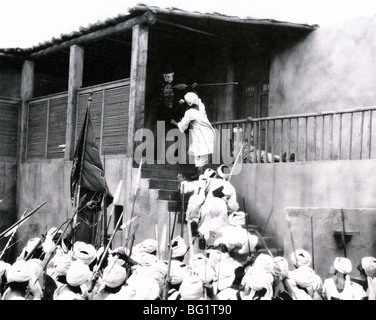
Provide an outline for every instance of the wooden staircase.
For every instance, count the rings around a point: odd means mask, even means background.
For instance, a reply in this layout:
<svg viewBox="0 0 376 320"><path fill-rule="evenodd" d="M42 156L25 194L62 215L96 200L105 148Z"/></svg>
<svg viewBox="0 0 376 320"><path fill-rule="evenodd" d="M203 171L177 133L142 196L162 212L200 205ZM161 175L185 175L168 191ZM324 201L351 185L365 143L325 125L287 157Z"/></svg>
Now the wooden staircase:
<svg viewBox="0 0 376 320"><path fill-rule="evenodd" d="M156 195L156 199L158 203L158 207L174 215L177 214L178 219L177 220L176 230L181 230L182 217L181 212L185 214L188 203L189 196L184 196L184 206L182 206L182 196L179 191L179 182L177 178L177 174L182 174L187 180L191 180L190 177L196 173L196 169L194 165L186 164L177 164L173 165L169 164L151 164L143 163L141 171L141 179L149 182L143 185ZM276 242L273 236L263 235L263 238L270 252L275 256L283 255L283 248L276 248L275 245ZM262 253L268 254L268 251L260 240L255 249L256 255ZM248 225L248 231L252 234L256 234L255 230L262 234L258 225L252 224L249 220ZM185 219L183 218L184 227L186 230L186 223ZM134 163L134 168L138 167L138 164ZM176 232L174 233L178 234L181 232ZM185 229L184 234L187 232ZM241 208L239 210L245 210Z"/></svg>

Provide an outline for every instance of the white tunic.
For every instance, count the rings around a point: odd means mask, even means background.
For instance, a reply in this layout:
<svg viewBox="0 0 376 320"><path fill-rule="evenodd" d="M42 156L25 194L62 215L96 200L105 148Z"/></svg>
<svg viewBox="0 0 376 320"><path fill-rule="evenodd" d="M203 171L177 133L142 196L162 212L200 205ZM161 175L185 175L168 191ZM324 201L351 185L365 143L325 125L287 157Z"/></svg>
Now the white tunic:
<svg viewBox="0 0 376 320"><path fill-rule="evenodd" d="M191 108L186 111L182 120L178 123L178 127L181 132L184 132L191 124L191 128L189 131L190 137L190 141L188 153L197 156L211 154L213 153L214 147L215 132L210 122L207 117L205 107L201 101L199 107L200 108Z"/></svg>

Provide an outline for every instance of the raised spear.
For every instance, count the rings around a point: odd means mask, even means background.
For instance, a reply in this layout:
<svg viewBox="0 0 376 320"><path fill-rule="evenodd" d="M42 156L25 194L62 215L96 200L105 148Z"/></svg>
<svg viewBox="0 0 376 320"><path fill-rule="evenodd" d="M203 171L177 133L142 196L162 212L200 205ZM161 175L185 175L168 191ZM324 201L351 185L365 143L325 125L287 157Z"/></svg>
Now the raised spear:
<svg viewBox="0 0 376 320"><path fill-rule="evenodd" d="M32 215L44 205L47 203L46 201L44 202L33 210L28 214L22 218L17 222L7 229L0 234L0 240L8 234L9 232L10 231L17 226L27 219Z"/></svg>
<svg viewBox="0 0 376 320"><path fill-rule="evenodd" d="M291 229L291 222L290 218L287 213L286 215L286 219L288 226L290 236L292 247L293 252L295 257L296 264L296 268L300 267L299 266L296 252L295 247L293 236Z"/></svg>

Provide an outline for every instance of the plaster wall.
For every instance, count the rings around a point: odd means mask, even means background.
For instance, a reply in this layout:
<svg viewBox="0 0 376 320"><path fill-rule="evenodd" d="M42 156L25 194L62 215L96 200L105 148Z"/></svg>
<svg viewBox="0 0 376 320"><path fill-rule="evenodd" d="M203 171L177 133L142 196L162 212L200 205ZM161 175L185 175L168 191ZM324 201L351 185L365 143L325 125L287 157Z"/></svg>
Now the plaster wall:
<svg viewBox="0 0 376 320"><path fill-rule="evenodd" d="M326 235L330 234L331 244L330 259L335 254L343 256L343 251L335 247L332 240L333 228L338 228L338 210L344 208L352 221L351 228L360 230L359 242L350 241L348 245L348 252L352 253L356 264L360 255L376 255L375 238L372 226L376 223L375 211L376 205L376 183L369 173L376 171L376 160L344 161L323 161L291 163L257 164L243 164L240 173L232 177L231 182L235 187L239 203L243 210L243 197L250 223L258 225L261 232L273 237L274 243L280 248L284 247L286 258L290 258L291 248L286 217L286 208L298 208L303 211L310 207L318 210L314 212L316 218L328 210L332 212L328 219L334 219L329 223L323 223L315 229L314 235L317 261L317 266L321 264L322 270L327 271L333 261L324 261L329 243ZM304 246L310 251L310 227L309 220L304 222L292 220L295 225L296 248ZM373 209L372 214L366 214L359 209Z"/></svg>
<svg viewBox="0 0 376 320"><path fill-rule="evenodd" d="M374 31L376 24L376 16L371 17L365 17L318 29L314 31L298 44L281 47L276 50L271 63L270 76L269 116L309 113L310 112L331 111L376 105L376 75L373 71L376 67L376 62L374 58L376 50L376 35Z"/></svg>

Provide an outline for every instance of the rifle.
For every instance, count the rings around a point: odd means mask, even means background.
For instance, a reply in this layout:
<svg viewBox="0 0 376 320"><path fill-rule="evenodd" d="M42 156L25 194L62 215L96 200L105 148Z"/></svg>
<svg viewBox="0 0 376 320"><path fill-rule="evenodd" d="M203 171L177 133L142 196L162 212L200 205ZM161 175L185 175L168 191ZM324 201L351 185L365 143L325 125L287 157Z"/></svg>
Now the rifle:
<svg viewBox="0 0 376 320"><path fill-rule="evenodd" d="M69 221L69 223L65 222L64 223L64 224L67 223L67 225L64 230L61 234L59 238L56 243L58 243L62 241L62 239L66 232L69 226L71 221L72 221L78 212L79 209L83 203L86 197L86 193L80 200L78 206L76 207L72 216L68 221ZM45 269L50 261L53 257L55 255L57 246L55 246L52 252L51 252L47 254L46 255L42 263L42 270L40 274L36 278L35 282L38 281L38 280L45 270ZM29 289L27 293L26 294L25 299L26 301L31 292Z"/></svg>
<svg viewBox="0 0 376 320"><path fill-rule="evenodd" d="M250 247L249 240L248 227L247 216L245 216L245 222L247 233L247 243L248 251L248 255L249 257L251 252ZM243 208L245 213L247 212L246 209L245 200L243 195L242 199L243 203Z"/></svg>
<svg viewBox="0 0 376 320"><path fill-rule="evenodd" d="M11 235L8 241L0 255L0 259L1 259L6 250L10 247L10 243L11 243L17 230L20 225L19 225L17 226L16 226L14 230L13 230ZM21 219L25 216L28 210L29 209L25 209L24 213L22 214Z"/></svg>
<svg viewBox="0 0 376 320"><path fill-rule="evenodd" d="M170 272L171 266L172 252L171 243L172 239L171 232L171 221L170 212L168 212L168 222L169 230L168 235L169 233L168 242L169 240L168 248L169 246L168 262L167 275L166 273L165 284L163 294L163 300L167 300L168 296L169 286L171 280L170 279ZM169 195L169 204L171 201L171 195Z"/></svg>
<svg viewBox="0 0 376 320"><path fill-rule="evenodd" d="M274 259L274 257L272 253L268 247L267 246L265 241L257 229L255 229L255 232L261 241L263 245L267 251L270 256Z"/></svg>
<svg viewBox="0 0 376 320"><path fill-rule="evenodd" d="M314 243L313 228L313 216L312 214L310 218L311 224L311 239L312 255L312 269L314 269Z"/></svg>
<svg viewBox="0 0 376 320"><path fill-rule="evenodd" d="M30 217L32 215L44 205L48 202L46 201L44 202L33 210L28 214L22 218L17 222L15 223L10 227L4 231L0 234L0 240L7 235L9 231L10 231L14 228L19 225L24 221Z"/></svg>
<svg viewBox="0 0 376 320"><path fill-rule="evenodd" d="M296 268L300 267L299 266L296 252L295 247L292 231L291 233L291 222L290 218L287 213L286 215L286 219L288 226L290 237L292 245L292 249L295 257L296 264Z"/></svg>

